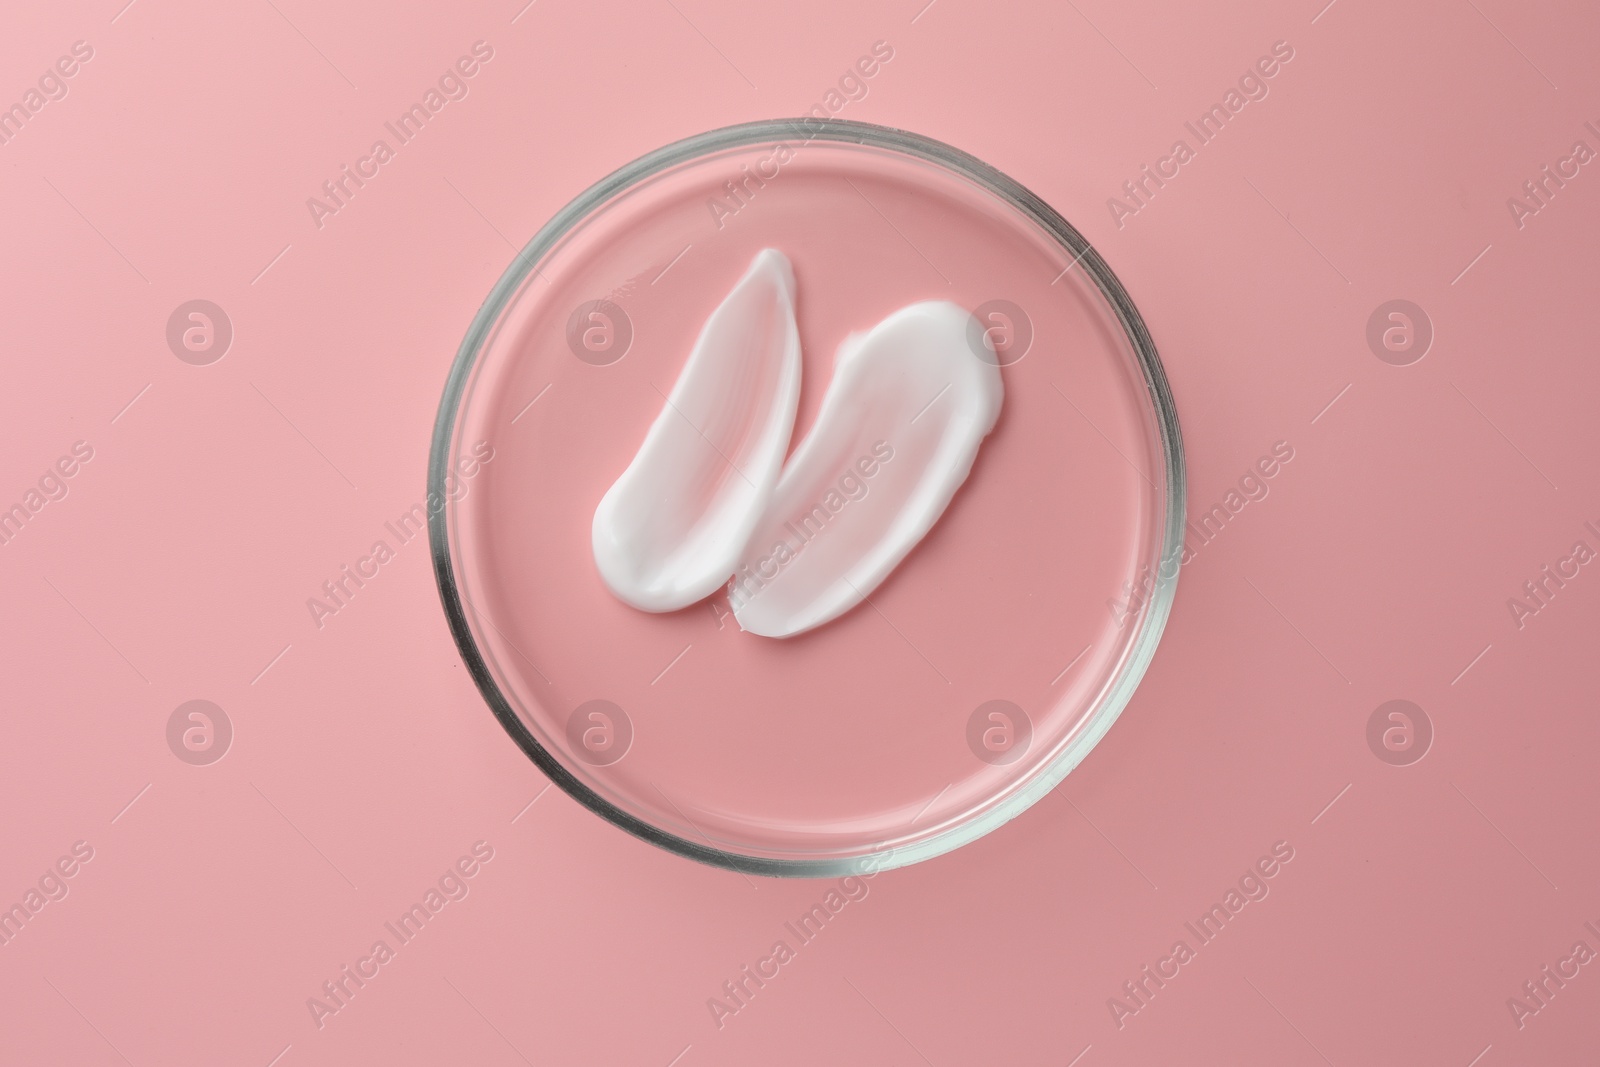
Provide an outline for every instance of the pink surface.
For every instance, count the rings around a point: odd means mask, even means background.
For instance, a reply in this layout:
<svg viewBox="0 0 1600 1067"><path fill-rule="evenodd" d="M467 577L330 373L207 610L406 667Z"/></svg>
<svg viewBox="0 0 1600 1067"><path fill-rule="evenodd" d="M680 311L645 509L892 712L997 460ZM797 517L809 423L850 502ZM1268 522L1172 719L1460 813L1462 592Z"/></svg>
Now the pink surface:
<svg viewBox="0 0 1600 1067"><path fill-rule="evenodd" d="M1399 13L1363 0L1196 10L1130 5L827 4L778 15L748 4L456 5L418 14L282 0L245 7L117 0L17 10L0 47L4 99L40 105L1 147L8 352L0 406L0 501L39 508L0 548L10 732L0 782L6 830L0 898L40 907L0 949L5 1063L1019 1063L1568 1064L1593 1060L1600 919L1593 659L1600 508L1593 458L1595 229L1599 16L1579 4L1424 3ZM837 912L812 941L787 932L831 885L768 881L700 867L629 838L551 790L490 717L452 652L421 538L400 544L349 604L317 626L305 604L422 498L427 439L449 355L516 246L593 179L661 143L717 125L810 109L880 39L896 53L839 114L914 129L976 153L1047 198L1100 247L1152 326L1182 415L1196 520L1282 440L1295 458L1185 566L1172 621L1145 683L1100 748L1047 800L999 831L944 858L837 889ZM481 39L493 49L420 133L377 164L371 144ZM1393 299L1426 309L1432 346L1414 356L1368 345L1368 318ZM1294 53L1207 144L1187 129L1281 41ZM183 347L184 303L200 298L224 308L233 336L221 360ZM315 221L305 202L346 166L378 168L345 206ZM1412 747L1391 751L1368 721L1390 700L1411 701ZM707 1009L744 967L778 971L732 1016ZM355 995L319 1026L306 1001L339 978ZM441 908L408 940L388 930L433 888ZM1210 941L1189 930L1235 886L1237 911ZM1170 174L1142 205L1120 192L1147 165Z"/></svg>

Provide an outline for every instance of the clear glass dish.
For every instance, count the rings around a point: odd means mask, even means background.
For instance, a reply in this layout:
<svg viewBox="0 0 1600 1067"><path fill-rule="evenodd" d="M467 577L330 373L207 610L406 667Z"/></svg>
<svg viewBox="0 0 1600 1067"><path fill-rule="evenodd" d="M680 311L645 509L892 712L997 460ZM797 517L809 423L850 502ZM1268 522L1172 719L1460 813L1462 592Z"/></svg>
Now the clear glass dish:
<svg viewBox="0 0 1600 1067"><path fill-rule="evenodd" d="M1184 473L1178 420L1157 353L1137 310L1104 261L1065 220L1025 188L968 154L912 133L835 119L758 122L705 133L651 152L591 187L546 224L505 271L471 324L446 381L429 457L430 543L444 610L464 662L495 716L538 768L583 805L637 837L703 862L758 874L820 877L896 867L940 854L996 828L1040 799L1085 757L1124 708L1153 655L1173 599L1182 548ZM740 632L722 594L683 611L652 616L621 604L601 585L589 547L590 522L599 499L633 456L707 315L763 246L782 249L794 264L805 365L796 443L814 418L839 341L913 300L947 298L974 312L974 351L1003 365L1005 405L966 482L936 527L864 605L816 631L780 642Z"/></svg>

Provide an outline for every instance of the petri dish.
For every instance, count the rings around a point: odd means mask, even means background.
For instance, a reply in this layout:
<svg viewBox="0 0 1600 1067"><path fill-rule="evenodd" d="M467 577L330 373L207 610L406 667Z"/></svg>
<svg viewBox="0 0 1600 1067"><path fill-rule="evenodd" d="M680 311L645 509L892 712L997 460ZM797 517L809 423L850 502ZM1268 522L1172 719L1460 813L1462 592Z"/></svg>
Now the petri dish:
<svg viewBox="0 0 1600 1067"><path fill-rule="evenodd" d="M470 325L444 386L429 459L429 539L444 611L463 660L493 714L537 767L580 803L627 832L689 858L754 874L823 877L905 866L971 841L1025 811L1084 759L1123 709L1152 658L1174 596L1182 548L1184 468L1176 410L1153 343L1132 301L1098 253L1055 211L1016 182L965 152L913 133L855 122L809 118L752 123L704 133L656 150L601 180L558 213L511 263ZM723 592L681 611L650 615L623 604L603 586L591 555L590 526L597 502L635 455L708 315L763 247L782 250L794 266L804 365L795 444L814 420L840 341L913 301L946 298L973 312L973 355L1000 363L1006 399L997 424L943 518L864 604L817 630L779 641L740 631Z"/></svg>

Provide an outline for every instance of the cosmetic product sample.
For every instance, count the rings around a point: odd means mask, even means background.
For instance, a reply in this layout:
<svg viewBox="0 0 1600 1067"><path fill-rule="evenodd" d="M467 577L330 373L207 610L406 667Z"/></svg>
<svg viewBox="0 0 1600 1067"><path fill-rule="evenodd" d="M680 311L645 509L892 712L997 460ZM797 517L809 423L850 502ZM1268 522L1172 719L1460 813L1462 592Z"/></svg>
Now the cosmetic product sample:
<svg viewBox="0 0 1600 1067"><path fill-rule="evenodd" d="M539 231L484 300L447 375L430 461L428 530L440 596L464 668L520 751L588 811L660 847L750 874L831 878L911 864L980 837L1042 798L1105 737L1153 657L1185 559L1182 440L1166 378L1134 301L1093 246L1041 200L981 161L909 131L804 118L712 131L655 151L598 182ZM737 354L719 328L738 322L758 341Z"/></svg>
<svg viewBox="0 0 1600 1067"><path fill-rule="evenodd" d="M795 281L789 262L780 252L769 248L757 253L746 272L706 322L682 370L631 463L603 497L593 516L592 535L594 561L608 589L624 602L648 612L672 612L704 599L727 581L777 482L792 431L800 387L800 346L794 311Z"/></svg>
<svg viewBox="0 0 1600 1067"><path fill-rule="evenodd" d="M842 344L816 422L791 457L729 585L729 602L742 629L764 637L784 638L808 631L844 614L871 594L934 526L970 472L982 440L994 426L1004 398L999 366L975 353L969 339L970 313L949 301L923 301L900 309L866 333L853 335Z"/></svg>

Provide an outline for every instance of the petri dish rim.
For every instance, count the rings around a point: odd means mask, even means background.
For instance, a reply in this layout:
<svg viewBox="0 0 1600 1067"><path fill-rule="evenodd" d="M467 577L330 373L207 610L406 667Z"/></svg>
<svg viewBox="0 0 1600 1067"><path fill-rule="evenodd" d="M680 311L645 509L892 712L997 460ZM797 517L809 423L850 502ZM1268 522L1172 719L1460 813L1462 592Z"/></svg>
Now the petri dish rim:
<svg viewBox="0 0 1600 1067"><path fill-rule="evenodd" d="M612 172L568 203L536 233L503 273L470 323L446 379L431 440L427 479L428 491L447 503L428 517L430 552L444 614L464 664L495 718L536 766L577 802L624 831L668 851L712 866L771 877L827 878L893 869L941 855L987 834L1029 808L1063 780L1091 751L1124 709L1151 662L1175 598L1181 556L1186 494L1185 464L1176 406L1154 342L1130 296L1098 252L1065 218L1021 184L961 149L913 132L851 120L803 118L756 121L712 130L665 145ZM574 775L530 731L501 690L473 634L455 573L449 532L453 505L446 490L459 411L478 359L501 316L539 263L584 219L622 193L671 168L709 154L787 140L840 142L896 151L943 167L989 191L1056 240L1091 281L1117 318L1138 363L1150 402L1162 458L1165 492L1161 545L1150 596L1121 668L1060 753L999 802L932 836L854 856L785 858L736 852L682 837L617 806Z"/></svg>

